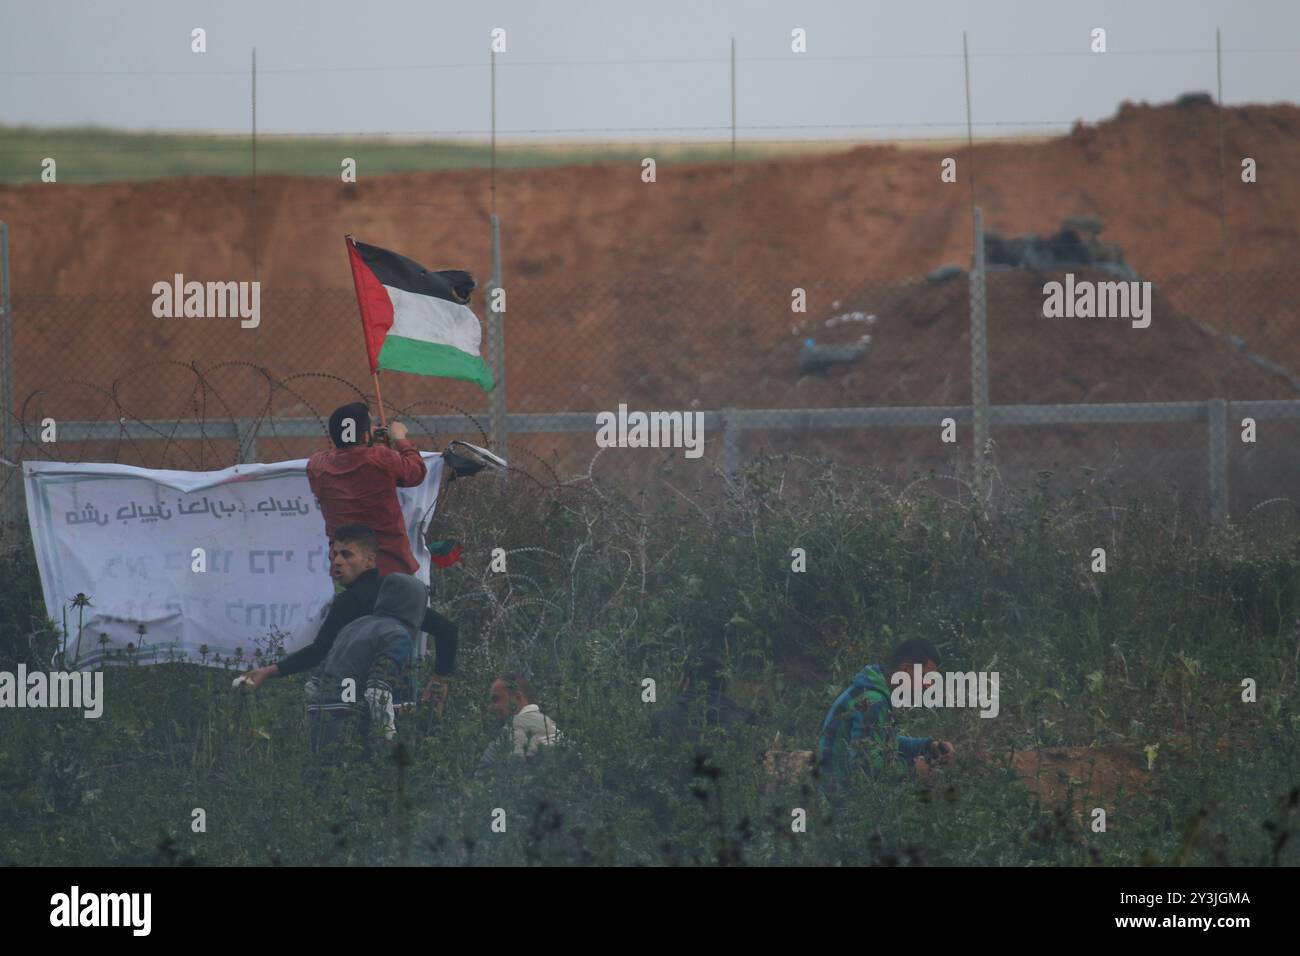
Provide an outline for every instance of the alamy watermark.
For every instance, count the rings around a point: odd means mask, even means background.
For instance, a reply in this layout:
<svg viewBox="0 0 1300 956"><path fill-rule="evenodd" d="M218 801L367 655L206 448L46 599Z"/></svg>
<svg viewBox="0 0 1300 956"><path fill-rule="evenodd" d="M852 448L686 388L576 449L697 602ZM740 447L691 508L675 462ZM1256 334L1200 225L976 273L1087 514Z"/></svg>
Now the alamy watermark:
<svg viewBox="0 0 1300 956"><path fill-rule="evenodd" d="M703 412L628 411L626 404L619 404L617 412L605 411L596 414L597 426L596 443L600 448L620 447L683 448L687 459L702 457L704 441Z"/></svg>
<svg viewBox="0 0 1300 956"><path fill-rule="evenodd" d="M0 671L0 708L72 708L85 710L83 716L88 719L98 719L103 713L103 672L28 672L25 664L19 664L16 672Z"/></svg>
<svg viewBox="0 0 1300 956"><path fill-rule="evenodd" d="M77 885L73 885L69 893L56 893L51 898L50 925L56 927L131 927L134 936L149 936L151 929L151 893L82 893Z"/></svg>
<svg viewBox="0 0 1300 956"><path fill-rule="evenodd" d="M999 712L999 672L923 672L922 664L914 664L911 676L905 670L892 676L891 705L898 708L916 707L927 708L954 707L979 707L981 718L995 718Z"/></svg>
<svg viewBox="0 0 1300 956"><path fill-rule="evenodd" d="M155 297L152 309L153 316L160 318L186 317L211 318L239 317L241 328L257 328L260 323L260 281L201 282L184 280L183 274L176 273L173 282L159 281L153 284L151 291Z"/></svg>
<svg viewBox="0 0 1300 956"><path fill-rule="evenodd" d="M1049 318L1116 318L1131 319L1133 328L1146 328L1150 325L1152 298L1150 281L1107 281L1075 280L1074 273L1066 273L1065 282L1051 281L1043 286L1044 301L1043 316Z"/></svg>

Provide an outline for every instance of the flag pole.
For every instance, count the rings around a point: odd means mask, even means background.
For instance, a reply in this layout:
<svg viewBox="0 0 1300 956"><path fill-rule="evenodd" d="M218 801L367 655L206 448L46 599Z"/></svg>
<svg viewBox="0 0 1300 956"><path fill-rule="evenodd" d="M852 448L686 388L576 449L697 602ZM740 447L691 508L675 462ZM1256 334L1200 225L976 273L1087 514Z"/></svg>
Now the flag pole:
<svg viewBox="0 0 1300 956"><path fill-rule="evenodd" d="M380 427L386 427L385 415L383 403L379 385L378 373L375 371L372 376L375 387L377 399L380 421Z"/></svg>
<svg viewBox="0 0 1300 956"><path fill-rule="evenodd" d="M372 368L372 378L375 388L380 420L380 427L386 427L386 418L379 383L377 368ZM349 234L345 234L345 243L349 245L354 249L356 241L353 235ZM358 289L358 304L361 309L360 293ZM362 313L363 329L364 329L364 310ZM354 286L356 280L354 271Z"/></svg>

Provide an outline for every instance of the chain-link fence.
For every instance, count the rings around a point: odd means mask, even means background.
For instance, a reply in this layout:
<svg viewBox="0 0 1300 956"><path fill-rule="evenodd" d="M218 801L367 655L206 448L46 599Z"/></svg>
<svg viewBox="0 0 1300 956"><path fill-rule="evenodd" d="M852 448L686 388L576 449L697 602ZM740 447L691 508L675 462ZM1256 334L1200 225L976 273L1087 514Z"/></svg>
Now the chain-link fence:
<svg viewBox="0 0 1300 956"><path fill-rule="evenodd" d="M1300 336L1295 335L1300 278L1283 246L1295 242L1294 198L1279 171L1296 167L1300 125L1290 104L1224 107L1222 80L1259 51L1215 45L1102 55L1095 37L1041 69L1043 52L963 44L833 57L841 87L948 89L915 117L870 96L853 115L764 113L770 76L805 104L826 101L820 53L778 58L728 42L672 61L617 61L557 53L559 60L381 65L413 79L435 69L489 104L475 129L428 131L438 142L394 142L387 131L340 130L297 137L258 135L257 106L295 103L303 81L336 83L339 65L298 59L258 72L255 55L191 76L184 69L79 75L82 82L143 94L154 82L214 84L250 110L247 140L30 130L0 154L0 175L25 186L0 191L0 217L20 224L10 255L24 267L5 320L12 334L6 457L106 459L155 467L214 468L245 460L300 457L320 446L330 409L375 391L367 375L354 293L333 268L345 230L419 258L430 248L480 277L485 356L496 365L485 301L493 214L503 225L504 403L463 382L384 374L383 403L429 440L508 441L507 457L559 475L586 472L598 450L596 412L703 412L706 451L701 462L675 449L608 449L602 469L734 468L768 450L874 466L900 482L928 473L955 475L989 494L1055 472L1068 488L1101 481L1180 495L1222 517L1293 497L1300 445ZM583 115L581 128L500 130L552 139L553 157L523 141L497 144L497 62L508 78L555 87L556 103L628 69L653 77L730 62L728 78L705 87L733 104L727 127ZM259 327L242 329L239 318L158 318L149 285L176 269L224 279L262 279ZM1190 90L1167 105L1125 102L1102 124L1076 121L1072 90L1144 89L1153 64ZM1057 115L1015 118L990 111L1029 74L1054 95ZM1124 316L1074 315L1075 288L1092 284L1109 305L1122 291L1107 284L1125 283ZM83 210L64 185L129 180L92 188ZM620 142L570 142L573 135L619 131ZM1050 284L1060 284L1065 313L1052 318ZM977 205L986 211L980 241L968 227ZM58 422L58 442L42 441L44 421ZM19 472L3 468L11 505ZM58 160L58 180L42 181L47 161ZM900 137L885 147L861 137ZM970 274L979 248L987 268Z"/></svg>
<svg viewBox="0 0 1300 956"><path fill-rule="evenodd" d="M927 471L966 473L973 458L971 314L980 292L966 272L952 268L913 282L879 283L846 277L748 276L693 280L667 273L584 288L540 274L511 278L507 268L506 365L512 450L547 460L558 473L583 471L596 451L594 413L618 410L706 412L705 459L732 468L763 450L787 450L876 466L904 481ZM1149 326L1127 317L1045 317L1045 286L1066 272L990 267L985 275L992 468L1002 483L1026 482L1042 470L1184 491L1193 500L1207 501L1212 485L1209 401L1224 400L1226 506L1235 514L1293 492L1300 423L1285 403L1300 398L1300 343L1285 336L1297 283L1294 276L1267 272L1150 278ZM156 318L149 294L15 295L12 303L15 403L12 425L20 457L117 461L154 467L217 468L243 460L300 457L320 447L329 410L344 402L374 395L366 371L353 290L296 290L263 287L259 327L240 329L238 318ZM440 441L454 435L487 444L492 425L486 395L467 383L390 373L380 377L386 406ZM782 410L863 409L863 414L792 416ZM1076 281L1108 281L1105 272L1072 270ZM42 423L56 422L56 442L42 441ZM685 463L680 451L655 453Z"/></svg>

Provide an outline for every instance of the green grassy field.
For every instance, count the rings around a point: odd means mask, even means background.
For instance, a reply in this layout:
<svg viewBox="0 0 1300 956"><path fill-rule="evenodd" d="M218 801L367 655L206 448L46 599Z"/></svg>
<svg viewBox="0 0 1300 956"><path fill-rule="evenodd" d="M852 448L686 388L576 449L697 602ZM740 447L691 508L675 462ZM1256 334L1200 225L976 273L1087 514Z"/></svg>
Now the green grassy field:
<svg viewBox="0 0 1300 956"><path fill-rule="evenodd" d="M52 129L0 126L0 183L40 183L43 158L55 158L59 183L87 183L197 175L248 176L253 168L251 136L220 136L189 134L132 133L98 128ZM339 177L343 157L353 157L362 175L416 171L489 167L491 160L490 144L363 138L350 139L259 135L257 146L257 173ZM503 169L621 161L638 162L647 154L668 162L730 162L731 143L622 145L608 144L504 145L498 142L497 165ZM783 144L738 145L736 161L749 161L779 155L837 148L832 144Z"/></svg>
<svg viewBox="0 0 1300 956"><path fill-rule="evenodd" d="M404 721L400 751L323 772L305 753L300 677L271 683L253 696L231 691L231 672L187 663L109 669L103 717L48 711L0 711L0 864L841 864L1080 865L1297 863L1297 773L1300 529L1292 517L1216 533L1152 500L1111 500L1104 487L1085 486L1060 500L1046 476L987 515L958 501L955 485L922 480L902 494L868 476L796 461L756 462L734 489L682 487L662 505L589 481L545 491L522 482L457 485L448 506L467 528L468 567L438 574L435 601L462 626L461 670L442 721L425 711ZM937 642L949 669L1000 672L1000 714L989 720L970 709L900 713L902 730L954 740L961 759L930 781L865 784L832 805L809 778L777 782L761 768L759 750L812 748L828 705L859 668L914 635ZM526 669L568 742L550 761L475 781L472 770L495 729L485 708L488 679L501 669ZM667 743L648 735L648 715L671 698L684 660L707 651L726 659L731 695L757 712L760 725L731 739L700 727L689 739ZM29 546L6 552L0 608L0 670L46 662L59 636L30 629L42 606ZM1086 769L1057 782L1064 799L1048 800L1012 772L1012 753L1068 746L1131 754L1135 783L1084 800ZM491 547L509 551L506 574L487 570ZM1091 572L1092 548L1106 548L1108 571ZM791 571L791 548L806 549L807 571ZM1095 805L1108 811L1105 833L1089 826ZM1258 701L1242 702L1242 679L1258 682ZM656 679L658 702L642 701L643 678ZM206 811L206 833L192 830L194 809ZM791 829L797 810L806 812L806 833Z"/></svg>

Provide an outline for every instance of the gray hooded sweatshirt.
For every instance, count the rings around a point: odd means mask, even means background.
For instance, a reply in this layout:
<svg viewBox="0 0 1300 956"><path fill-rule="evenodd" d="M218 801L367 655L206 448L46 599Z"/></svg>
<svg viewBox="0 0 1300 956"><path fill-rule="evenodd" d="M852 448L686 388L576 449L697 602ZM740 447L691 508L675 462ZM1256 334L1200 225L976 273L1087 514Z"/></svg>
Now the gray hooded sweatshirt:
<svg viewBox="0 0 1300 956"><path fill-rule="evenodd" d="M418 633L427 605L427 589L421 581L410 575L395 572L384 577L379 589L373 613L354 620L340 631L322 665L320 688L324 701L341 702L342 681L351 677L355 695L350 703L361 704L362 690L377 687L391 693L391 682L410 663L413 652L413 635Z"/></svg>

